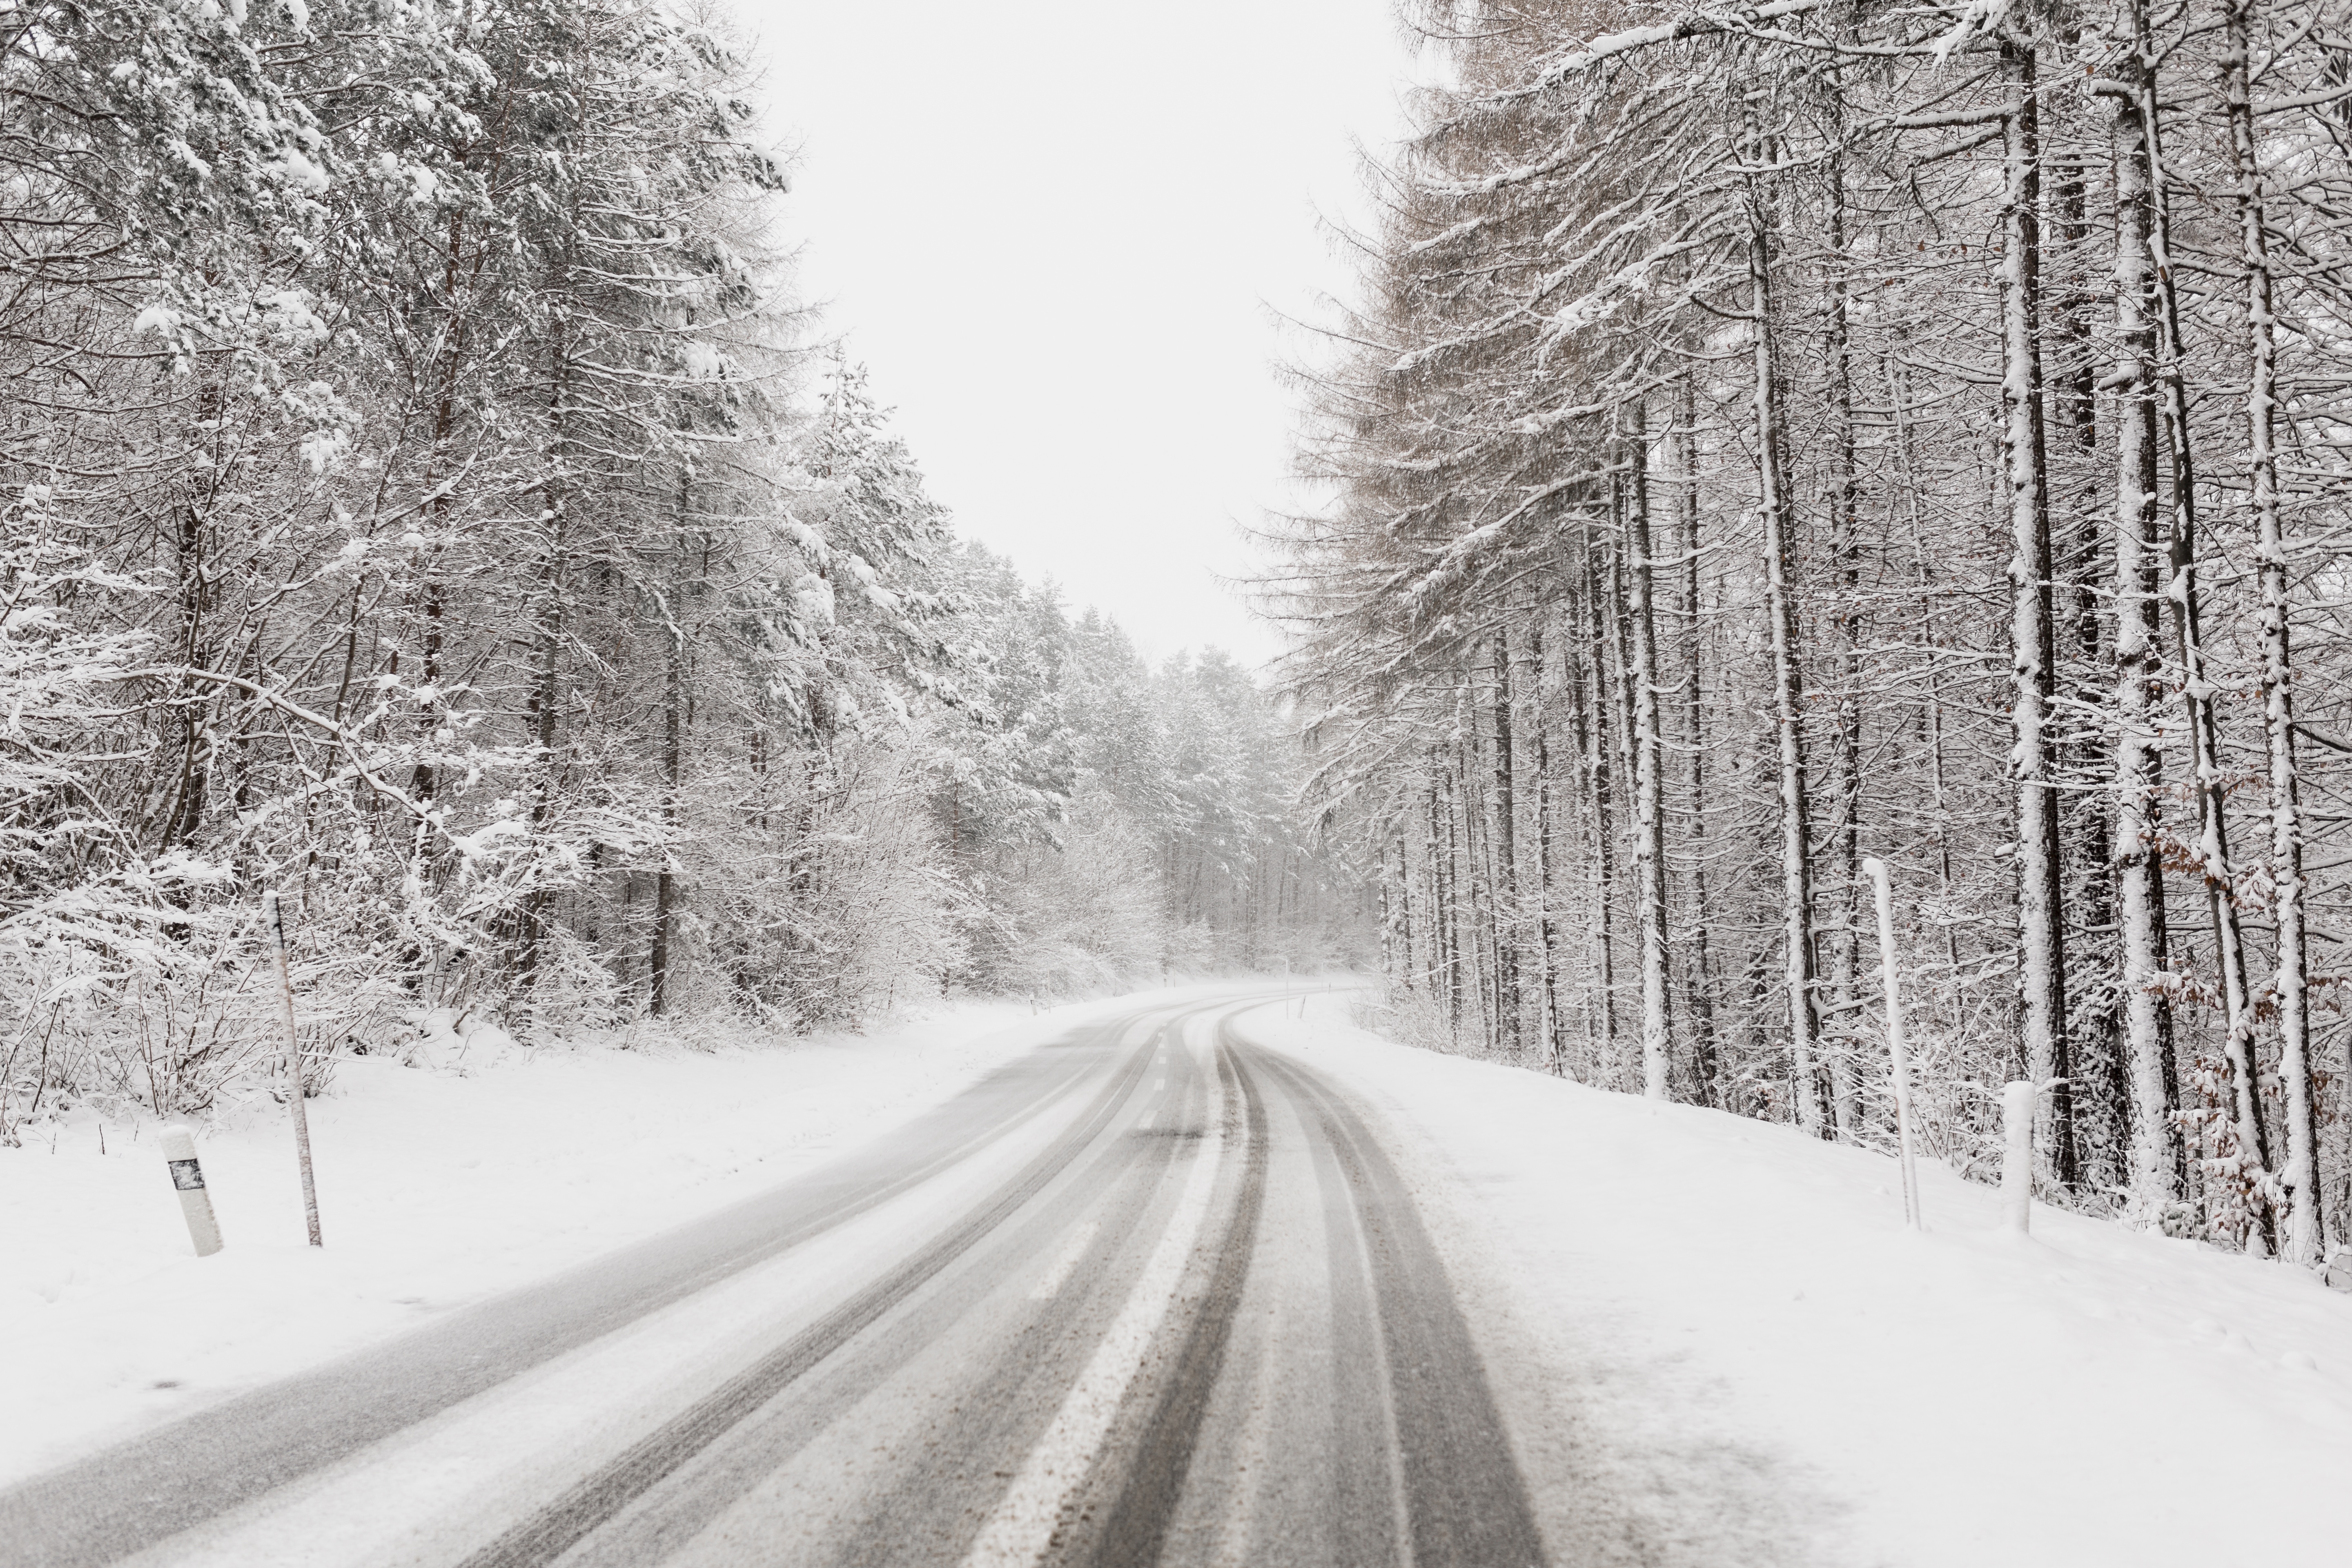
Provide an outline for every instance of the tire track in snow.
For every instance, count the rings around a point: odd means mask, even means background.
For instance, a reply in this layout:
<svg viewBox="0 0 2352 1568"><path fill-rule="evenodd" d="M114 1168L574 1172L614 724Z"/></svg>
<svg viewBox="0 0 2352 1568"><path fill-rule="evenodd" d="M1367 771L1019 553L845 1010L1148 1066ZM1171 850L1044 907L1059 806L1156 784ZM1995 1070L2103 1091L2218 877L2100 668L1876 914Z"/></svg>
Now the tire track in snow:
<svg viewBox="0 0 2352 1568"><path fill-rule="evenodd" d="M1360 1117L1335 1089L1302 1065L1262 1050L1252 1052L1264 1072L1313 1114L1353 1194L1374 1287L1413 1568L1533 1568L1546 1559L1524 1481L1453 1286L1401 1175Z"/></svg>
<svg viewBox="0 0 2352 1568"><path fill-rule="evenodd" d="M614 1515L725 1434L980 1242L1030 1201L1100 1134L1141 1076L1149 1053L1139 1053L1119 1068L1086 1116L971 1218L948 1231L841 1308L569 1490L564 1496L465 1560L460 1568L540 1568L553 1562Z"/></svg>
<svg viewBox="0 0 2352 1568"><path fill-rule="evenodd" d="M1219 1024L1218 1076L1226 1081L1225 1104L1243 1106L1244 1164L1234 1212L1193 1321L1175 1359L1175 1367L1131 1455L1126 1458L1126 1480L1088 1556L1105 1568L1157 1562L1186 1481L1210 1399L1218 1384L1259 1234L1269 1163L1267 1121L1262 1096L1233 1049L1231 1016Z"/></svg>
<svg viewBox="0 0 2352 1568"><path fill-rule="evenodd" d="M1211 1130L1199 1139L1171 1218L1125 1301L1045 1430L1029 1452L963 1560L965 1568L1031 1568L1053 1549L1163 1320L1169 1312L1210 1205L1223 1147L1224 1085L1220 1076Z"/></svg>

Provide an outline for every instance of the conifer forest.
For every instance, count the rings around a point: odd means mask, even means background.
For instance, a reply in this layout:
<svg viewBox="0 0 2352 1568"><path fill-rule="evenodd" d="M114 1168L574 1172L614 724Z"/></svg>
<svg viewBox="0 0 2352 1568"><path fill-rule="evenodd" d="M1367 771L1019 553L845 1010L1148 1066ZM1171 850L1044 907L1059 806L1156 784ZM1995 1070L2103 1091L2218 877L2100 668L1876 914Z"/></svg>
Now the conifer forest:
<svg viewBox="0 0 2352 1568"><path fill-rule="evenodd" d="M1295 810L1297 749L1269 695L1222 654L1147 664L1118 629L956 537L861 374L796 304L792 258L771 237L788 174L761 134L728 17L635 1L27 0L0 8L0 460L6 502L0 614L0 1137L59 1098L126 1096L162 1116L196 1111L268 1058L275 1006L260 895L285 899L305 1050L320 1062L405 1041L433 1009L472 1009L525 1033L677 1026L845 1027L943 987L1038 994L1175 974L1342 963L1370 927Z"/></svg>
<svg viewBox="0 0 2352 1568"><path fill-rule="evenodd" d="M1293 364L1303 503L1263 524L1255 601L1289 640L1267 678L1219 653L1147 660L1117 626L957 534L858 363L802 304L773 222L791 182L752 106L746 54L724 13L630 0L16 0L0 14L5 729L0 729L0 1138L56 1097L128 1096L160 1113L203 1109L267 1047L267 891L292 909L304 1048L322 1061L388 1048L437 1007L492 1012L518 1031L848 1027L942 991L1043 995L1178 974L1376 967L1381 1026L1425 1044L1882 1148L1893 1138L1886 956L1913 1052L1913 1115L1929 1152L1990 1180L2004 1081L2038 1085L2037 1189L2050 1202L2317 1267L2352 1218L2352 1133L2340 979L2352 906L2345 531L2352 491L2352 23L2326 0L1696 6L1466 0L1407 8L1434 76L1411 98L1412 134L1365 156L1375 218L1339 235L1356 278Z"/></svg>
<svg viewBox="0 0 2352 1568"><path fill-rule="evenodd" d="M1950 1164L1987 1174L1999 1162L2000 1084L2041 1085L2038 1188L2055 1202L2312 1266L2344 1232L2352 1198L2342 984L2352 921L2347 444L2352 440L2352 31L2326 0L1882 5L1835 0L1696 6L1465 2L1417 14L1449 68L1418 100L1414 135L1374 169L1380 217L1351 236L1363 288L1300 370L1307 466L1334 500L1274 528L1286 563L1268 589L1297 636L1285 667L1313 742L1310 796L1360 821L1381 903L1380 961L1397 1022L1423 1038L1621 1089L1791 1123L1822 1138L1887 1147L1894 1121L1873 859L1886 867L1920 1136Z"/></svg>
<svg viewBox="0 0 2352 1568"><path fill-rule="evenodd" d="M2344 1560L2352 1426L2352 0L0 0L0 1568L2300 1568Z"/></svg>

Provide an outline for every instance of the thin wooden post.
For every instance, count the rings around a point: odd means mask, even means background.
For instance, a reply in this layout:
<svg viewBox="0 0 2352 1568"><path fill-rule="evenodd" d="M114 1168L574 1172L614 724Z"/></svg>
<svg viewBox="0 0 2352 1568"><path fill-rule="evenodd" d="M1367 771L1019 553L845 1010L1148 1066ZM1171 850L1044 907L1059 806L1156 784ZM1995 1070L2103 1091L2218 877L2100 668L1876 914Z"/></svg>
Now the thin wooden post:
<svg viewBox="0 0 2352 1568"><path fill-rule="evenodd" d="M297 1031L281 909L278 894L272 890L263 895L265 921L268 928L281 1001L285 1042L281 1073L291 1110L309 1242L311 1247L322 1247L322 1241L304 1097L305 1085Z"/></svg>
<svg viewBox="0 0 2352 1568"><path fill-rule="evenodd" d="M2000 1175L2001 1229L2023 1237L2030 1233L2038 1087L2028 1081L2011 1081L2003 1087L2004 1159Z"/></svg>
<svg viewBox="0 0 2352 1568"><path fill-rule="evenodd" d="M1887 1016L1887 1031L1898 1127L1900 1169L1906 1226L1922 1231L1926 1228L1918 1191L1906 1045L1905 1037L1893 916L1890 872L1885 862L1874 858L1864 860L1863 870L1874 883L1883 984Z"/></svg>

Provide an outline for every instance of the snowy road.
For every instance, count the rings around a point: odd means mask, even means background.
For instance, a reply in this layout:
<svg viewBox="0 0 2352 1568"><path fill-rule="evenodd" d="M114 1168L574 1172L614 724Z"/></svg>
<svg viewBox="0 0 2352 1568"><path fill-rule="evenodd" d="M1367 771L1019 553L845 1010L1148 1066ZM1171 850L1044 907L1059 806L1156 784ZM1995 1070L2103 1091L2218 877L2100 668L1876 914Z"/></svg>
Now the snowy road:
<svg viewBox="0 0 2352 1568"><path fill-rule="evenodd" d="M371 1352L225 1404L0 1496L0 1554L8 1563L612 1564L1145 1563L1514 1568L1543 1560L1535 1518L1464 1311L1374 1121L1328 1078L1250 1041L1250 1001L1225 995L1078 1027L884 1141L803 1181Z"/></svg>

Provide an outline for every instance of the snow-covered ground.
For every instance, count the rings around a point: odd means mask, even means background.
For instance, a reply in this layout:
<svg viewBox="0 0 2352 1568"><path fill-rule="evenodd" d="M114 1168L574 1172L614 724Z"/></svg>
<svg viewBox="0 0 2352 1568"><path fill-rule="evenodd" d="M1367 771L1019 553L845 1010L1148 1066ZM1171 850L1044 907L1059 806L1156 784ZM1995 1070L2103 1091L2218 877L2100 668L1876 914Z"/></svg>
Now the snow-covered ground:
<svg viewBox="0 0 2352 1568"><path fill-rule="evenodd" d="M2343 1489L2352 1470L2352 1299L2274 1265L2037 1207L2030 1241L1997 1234L1996 1194L1929 1163L1922 1172L1927 1235L1906 1233L1893 1161L1727 1115L1600 1092L1521 1070L1394 1046L1348 1025L1344 997L1250 1015L1244 1030L1353 1084L1417 1145L1420 1183L1457 1280L1544 1350L1536 1365L1502 1368L1496 1384L1522 1416L1547 1409L1561 1452L1533 1469L1588 1483L1552 1520L1609 1496L1617 1503L1584 1546L1591 1563L1755 1563L1826 1560L1918 1568L2152 1568L2352 1561Z"/></svg>
<svg viewBox="0 0 2352 1568"><path fill-rule="evenodd" d="M287 1112L265 1100L200 1128L198 1152L227 1246L211 1258L195 1258L156 1142L157 1122L101 1121L87 1111L35 1130L0 1162L0 1484L186 1410L191 1401L257 1384L414 1326L425 1317L526 1282L766 1188L943 1100L992 1068L1107 1005L1094 1003L1037 1014L1020 1002L965 1004L875 1036L820 1037L749 1048L475 1050L462 1070L426 1070L368 1058L339 1064L330 1091L308 1102L326 1247L306 1247Z"/></svg>
<svg viewBox="0 0 2352 1568"><path fill-rule="evenodd" d="M1926 1167L1927 1236L1905 1232L1891 1161L1727 1116L1592 1091L1519 1070L1393 1046L1350 1026L1344 994L1253 1011L1244 1032L1322 1067L1384 1112L1496 1364L1495 1388L1524 1436L1552 1542L1590 1568L1807 1562L1941 1568L2331 1563L2347 1551L2340 1487L2352 1468L2352 1300L2274 1266L2040 1209L2030 1242L1997 1234L1995 1194ZM360 1061L311 1109L328 1247L304 1247L282 1108L253 1107L205 1130L200 1148L230 1247L194 1259L148 1125L76 1121L0 1155L0 1483L176 1414L194 1399L271 1378L748 1195L905 1120L1041 1039L1126 999L1032 1016L1025 1004L962 1006L895 1031L754 1049L517 1052L459 1075Z"/></svg>

